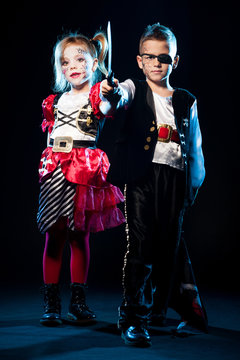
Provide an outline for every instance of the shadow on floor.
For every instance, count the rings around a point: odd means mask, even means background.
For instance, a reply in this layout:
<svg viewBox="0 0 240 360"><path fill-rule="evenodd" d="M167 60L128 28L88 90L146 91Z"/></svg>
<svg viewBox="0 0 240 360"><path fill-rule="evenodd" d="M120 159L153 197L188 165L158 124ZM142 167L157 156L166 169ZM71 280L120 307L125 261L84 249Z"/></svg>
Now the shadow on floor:
<svg viewBox="0 0 240 360"><path fill-rule="evenodd" d="M117 308L120 296L118 293L90 294L89 298L90 306L96 311L98 322L90 326L74 326L67 323L55 328L48 328L40 325L39 320L41 313L41 300L36 293L20 293L16 308L16 302L10 293L5 292L0 312L1 317L0 328L0 358L3 360L7 359L16 360L82 360L89 359L96 360L100 359L109 360L127 359L138 360L168 359L189 360L225 360L236 359L240 356L239 346L240 340L239 311L238 299L226 294L220 297L219 295L208 293L206 297L208 306L207 310L210 321L209 334L194 335L182 338L173 336L172 331L178 323L177 317L170 312L166 327L150 327L150 333L152 337L152 347L145 349L134 348L125 346L120 336L120 332L116 326L117 316ZM63 307L67 309L68 301L68 294L64 294L63 299ZM224 314L221 309L225 309Z"/></svg>

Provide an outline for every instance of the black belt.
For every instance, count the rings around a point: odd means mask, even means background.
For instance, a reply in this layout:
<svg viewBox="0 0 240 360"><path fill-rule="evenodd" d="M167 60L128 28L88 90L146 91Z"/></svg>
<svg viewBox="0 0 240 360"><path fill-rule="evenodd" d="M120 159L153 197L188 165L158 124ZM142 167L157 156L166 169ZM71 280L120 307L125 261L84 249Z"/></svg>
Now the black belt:
<svg viewBox="0 0 240 360"><path fill-rule="evenodd" d="M73 148L80 148L95 147L95 141L90 141L92 140L87 141L83 140L73 140ZM53 146L54 144L54 139L50 139L49 146Z"/></svg>

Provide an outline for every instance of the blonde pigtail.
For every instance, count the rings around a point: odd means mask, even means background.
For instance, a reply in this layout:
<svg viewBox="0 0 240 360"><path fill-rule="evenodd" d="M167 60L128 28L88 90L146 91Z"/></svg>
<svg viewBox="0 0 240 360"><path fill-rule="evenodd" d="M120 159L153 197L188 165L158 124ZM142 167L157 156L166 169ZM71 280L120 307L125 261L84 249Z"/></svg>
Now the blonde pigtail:
<svg viewBox="0 0 240 360"><path fill-rule="evenodd" d="M106 36L104 32L97 32L92 39L93 43L97 42L98 46L95 46L97 51L98 56L98 67L101 72L106 76L107 76L107 70L105 66L105 60L108 50L108 44Z"/></svg>

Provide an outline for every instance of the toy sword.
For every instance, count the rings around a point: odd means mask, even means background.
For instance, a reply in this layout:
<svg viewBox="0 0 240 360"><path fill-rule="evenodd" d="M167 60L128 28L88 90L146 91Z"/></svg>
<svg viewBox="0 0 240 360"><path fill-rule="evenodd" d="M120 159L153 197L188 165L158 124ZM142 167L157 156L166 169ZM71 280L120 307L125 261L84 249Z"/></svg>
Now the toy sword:
<svg viewBox="0 0 240 360"><path fill-rule="evenodd" d="M115 87L114 79L114 75L112 71L112 47L111 30L111 25L109 20L108 23L107 30L108 48L108 73L107 80L109 85L113 87Z"/></svg>

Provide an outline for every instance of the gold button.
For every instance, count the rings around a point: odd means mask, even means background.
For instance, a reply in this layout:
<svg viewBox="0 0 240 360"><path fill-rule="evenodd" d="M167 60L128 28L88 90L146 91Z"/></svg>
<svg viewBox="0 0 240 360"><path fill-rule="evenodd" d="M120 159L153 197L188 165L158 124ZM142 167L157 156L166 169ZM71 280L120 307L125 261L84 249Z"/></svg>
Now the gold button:
<svg viewBox="0 0 240 360"><path fill-rule="evenodd" d="M145 145L144 148L144 150L149 150L150 146L149 148L149 145Z"/></svg>
<svg viewBox="0 0 240 360"><path fill-rule="evenodd" d="M151 121L153 122L151 123L155 125L155 121Z"/></svg>
<svg viewBox="0 0 240 360"><path fill-rule="evenodd" d="M150 128L150 132L153 132L155 130L155 126L154 126Z"/></svg>
<svg viewBox="0 0 240 360"><path fill-rule="evenodd" d="M151 137L147 137L146 140L147 142L151 142Z"/></svg>

